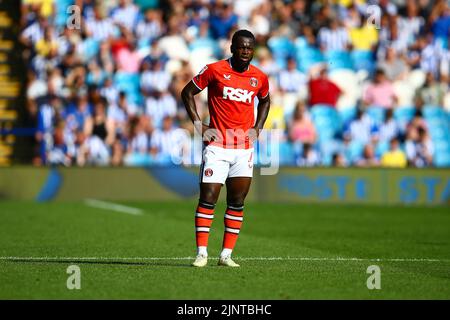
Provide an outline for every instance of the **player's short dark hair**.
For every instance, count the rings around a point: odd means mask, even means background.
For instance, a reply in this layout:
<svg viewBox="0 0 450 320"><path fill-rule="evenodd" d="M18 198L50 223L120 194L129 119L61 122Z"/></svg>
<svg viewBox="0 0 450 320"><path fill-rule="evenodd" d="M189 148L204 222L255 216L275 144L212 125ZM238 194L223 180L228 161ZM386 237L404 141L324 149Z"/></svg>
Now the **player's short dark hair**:
<svg viewBox="0 0 450 320"><path fill-rule="evenodd" d="M249 31L244 29L242 29L235 32L232 37L232 45L233 45L238 41L236 40L240 37L250 38L254 41L255 41L255 37L252 32Z"/></svg>

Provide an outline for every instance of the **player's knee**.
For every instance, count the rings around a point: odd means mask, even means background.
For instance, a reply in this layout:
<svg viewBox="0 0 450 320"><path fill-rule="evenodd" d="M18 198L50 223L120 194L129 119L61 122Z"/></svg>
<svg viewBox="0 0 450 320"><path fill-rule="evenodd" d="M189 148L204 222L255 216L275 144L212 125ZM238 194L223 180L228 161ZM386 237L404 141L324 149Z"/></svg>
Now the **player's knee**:
<svg viewBox="0 0 450 320"><path fill-rule="evenodd" d="M215 204L216 203L218 198L218 194L216 190L214 189L208 189L204 188L206 189L202 189L200 193L200 200L213 204Z"/></svg>
<svg viewBox="0 0 450 320"><path fill-rule="evenodd" d="M243 208L244 206L244 202L243 200L241 201L227 201L227 205L228 207L237 208Z"/></svg>
<svg viewBox="0 0 450 320"><path fill-rule="evenodd" d="M205 193L199 198L199 202L201 202L205 203L209 205L215 205L217 201L216 196L212 193Z"/></svg>
<svg viewBox="0 0 450 320"><path fill-rule="evenodd" d="M233 195L228 195L227 198L227 204L231 204L243 206L245 199L246 195L244 194L235 194Z"/></svg>

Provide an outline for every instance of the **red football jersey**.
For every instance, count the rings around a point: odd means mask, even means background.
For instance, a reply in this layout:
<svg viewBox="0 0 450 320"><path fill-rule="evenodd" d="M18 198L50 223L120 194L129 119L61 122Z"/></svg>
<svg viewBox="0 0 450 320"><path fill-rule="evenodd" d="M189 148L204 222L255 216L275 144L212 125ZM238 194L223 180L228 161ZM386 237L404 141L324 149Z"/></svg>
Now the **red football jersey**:
<svg viewBox="0 0 450 320"><path fill-rule="evenodd" d="M253 147L248 138L248 130L254 126L254 98L262 99L267 97L269 93L269 84L268 77L259 69L251 64L246 71L240 73L232 69L230 59L209 64L202 69L198 75L193 78L193 83L201 90L208 88L208 105L210 116L210 128L216 129L221 136L212 142L212 144L226 148L234 148L247 149Z"/></svg>

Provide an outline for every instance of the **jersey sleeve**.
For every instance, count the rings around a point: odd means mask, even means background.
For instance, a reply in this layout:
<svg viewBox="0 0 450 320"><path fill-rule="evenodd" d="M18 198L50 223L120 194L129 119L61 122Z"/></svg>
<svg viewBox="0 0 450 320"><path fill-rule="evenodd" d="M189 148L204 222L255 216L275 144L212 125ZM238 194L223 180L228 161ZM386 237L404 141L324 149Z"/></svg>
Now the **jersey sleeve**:
<svg viewBox="0 0 450 320"><path fill-rule="evenodd" d="M211 81L213 77L213 71L212 71L210 66L206 65L192 80L199 90L203 90L208 86Z"/></svg>
<svg viewBox="0 0 450 320"><path fill-rule="evenodd" d="M262 80L262 84L259 90L258 95L257 94L258 99L263 99L267 97L269 93L269 81L267 76L265 75L264 74L261 80Z"/></svg>

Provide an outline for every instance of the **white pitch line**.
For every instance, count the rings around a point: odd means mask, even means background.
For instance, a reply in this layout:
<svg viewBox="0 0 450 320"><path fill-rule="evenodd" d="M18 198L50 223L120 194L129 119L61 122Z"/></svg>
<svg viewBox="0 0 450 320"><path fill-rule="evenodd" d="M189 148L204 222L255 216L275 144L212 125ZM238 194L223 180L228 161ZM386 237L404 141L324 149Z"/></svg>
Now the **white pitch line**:
<svg viewBox="0 0 450 320"><path fill-rule="evenodd" d="M450 259L417 258L362 258L328 257L242 257L236 256L236 260L250 261L254 260L269 261L354 261L361 262L365 261L370 262L450 262ZM14 260L31 261L92 261L98 260L99 261L141 261L164 260L191 260L196 257L44 257L28 257L4 256L0 258L3 261L9 260L14 261Z"/></svg>
<svg viewBox="0 0 450 320"><path fill-rule="evenodd" d="M123 213L125 213L133 215L142 215L143 211L140 209L110 202L107 202L94 199L85 199L84 203L88 206L107 210L111 210Z"/></svg>

